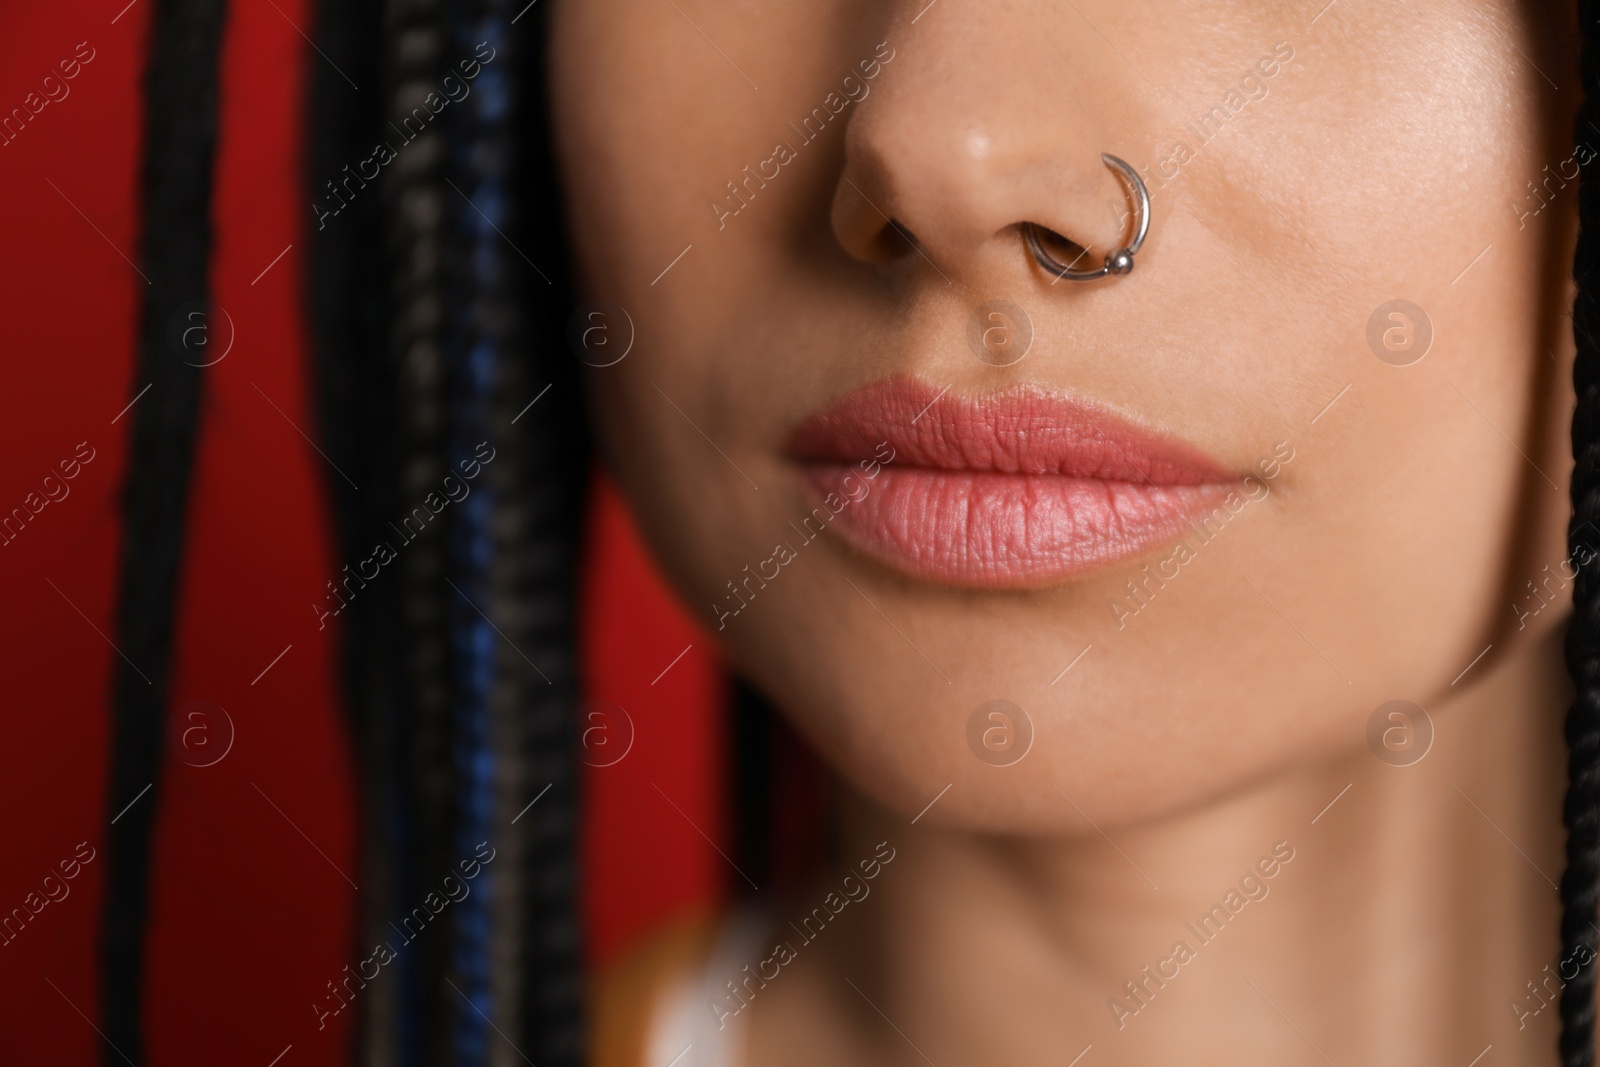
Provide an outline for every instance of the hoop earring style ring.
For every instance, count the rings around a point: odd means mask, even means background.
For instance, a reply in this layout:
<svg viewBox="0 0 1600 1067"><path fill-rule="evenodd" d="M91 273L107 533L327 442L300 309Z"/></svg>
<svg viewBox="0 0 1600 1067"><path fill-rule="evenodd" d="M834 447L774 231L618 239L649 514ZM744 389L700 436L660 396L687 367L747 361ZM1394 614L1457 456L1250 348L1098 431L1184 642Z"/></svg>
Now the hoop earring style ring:
<svg viewBox="0 0 1600 1067"><path fill-rule="evenodd" d="M1039 235L1041 227L1031 222L1024 222L1021 228L1027 245L1040 267L1059 278L1080 281L1092 280L1111 275L1125 275L1134 268L1134 256L1139 250L1148 232L1151 214L1149 194L1145 185L1133 167L1120 158L1103 153L1102 160L1109 167L1120 172L1129 188L1136 221L1132 236L1127 244L1108 253L1101 268L1089 270L1073 269L1073 265L1061 263L1044 248Z"/></svg>

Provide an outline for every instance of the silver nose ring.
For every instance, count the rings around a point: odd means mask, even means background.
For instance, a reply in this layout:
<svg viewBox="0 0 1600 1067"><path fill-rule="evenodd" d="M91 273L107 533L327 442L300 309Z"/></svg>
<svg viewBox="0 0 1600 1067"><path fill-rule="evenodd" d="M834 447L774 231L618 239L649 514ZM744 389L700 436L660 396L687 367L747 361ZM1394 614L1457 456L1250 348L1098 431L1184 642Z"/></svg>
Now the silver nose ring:
<svg viewBox="0 0 1600 1067"><path fill-rule="evenodd" d="M1149 194L1145 185L1135 169L1119 158L1103 152L1102 160L1109 167L1121 173L1130 192L1129 197L1136 221L1131 238L1126 245L1116 248L1106 255L1103 265L1095 269L1074 269L1074 265L1061 263L1045 249L1040 238L1041 227L1031 222L1024 222L1021 228L1026 244L1041 268L1059 278L1077 281L1088 281L1111 275L1125 275L1133 270L1134 256L1139 250L1148 232L1151 214Z"/></svg>

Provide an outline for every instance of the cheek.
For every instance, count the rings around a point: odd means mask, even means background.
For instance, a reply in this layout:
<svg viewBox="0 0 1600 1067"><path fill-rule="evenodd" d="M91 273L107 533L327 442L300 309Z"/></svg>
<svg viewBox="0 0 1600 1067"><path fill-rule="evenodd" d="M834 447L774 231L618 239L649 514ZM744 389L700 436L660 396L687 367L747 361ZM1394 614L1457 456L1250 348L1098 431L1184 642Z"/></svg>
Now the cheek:
<svg viewBox="0 0 1600 1067"><path fill-rule="evenodd" d="M1280 439L1295 447L1264 499L1249 501L1222 536L1203 544L1124 626L1113 608L1167 551L1030 596L967 595L880 578L829 537L804 545L796 530L813 505L783 455L785 430L853 378L863 360L883 374L904 351L938 353L937 370L976 388L991 385L960 360L965 311L935 290L913 312L875 298L859 277L799 257L795 236L824 226L840 147L809 147L721 227L708 201L733 205L725 185L770 156L772 143L872 46L826 39L802 20L782 28L788 51L733 26L717 43L733 57L760 56L758 95L721 59L676 64L706 44L668 5L632 11L629 33L616 33L617 3L557 5L556 123L584 288L629 310L642 340L621 364L586 372L610 464L691 615L713 629L728 584L791 538L799 553L719 635L740 667L782 703L812 743L863 790L911 814L953 782L933 817L995 827L1076 825L1050 784L1072 780L1081 810L1106 827L1210 796L1231 782L1356 744L1369 711L1395 696L1441 691L1487 642L1498 614L1514 626L1506 571L1528 578L1561 559L1563 347L1540 364L1541 291L1557 209L1521 230L1512 205L1547 162L1537 107L1546 86L1479 9L1458 2L1393 13L1395 32L1325 40L1293 35L1297 53L1171 183L1152 190L1155 224L1137 273L1105 294L1115 313L1093 321L1035 302L1042 346L1021 371L1133 408L1148 400L1198 444L1241 470L1258 469ZM1199 49L1160 39L1185 105L1140 116L1152 142L1168 143L1288 31L1265 25ZM1026 711L1035 746L1002 776L968 742L974 710L1002 697ZM1403 367L1374 352L1367 329L1376 310L1400 298L1420 307L1433 336L1427 355ZM882 105L910 50L885 69L865 106ZM1238 60L1194 68L1197 53Z"/></svg>
<svg viewBox="0 0 1600 1067"><path fill-rule="evenodd" d="M821 103L826 76L841 55L871 57L876 39L840 46L837 29L862 21L847 4L791 5L749 26L727 26L715 39L728 55L767 57L761 72L740 63L761 86L758 93L669 5L646 12L612 0L556 6L553 87L557 138L585 295L623 305L636 326L640 343L623 362L586 372L603 448L620 485L643 519L642 526L694 617L715 626L712 605L743 569L771 556L776 540L800 541L793 528L813 507L781 459L784 431L807 410L797 382L808 370L809 353L796 348L795 315L813 316L822 282L795 283L789 261L774 257L797 218L818 216L817 201L836 179L838 141L806 147L788 124ZM720 228L711 201L737 206L726 185L759 171L780 143L800 150L764 187L750 179L752 207ZM774 605L808 582L801 559L763 596ZM745 616L732 642L752 631ZM616 31L624 9L629 32ZM699 57L685 64L672 53Z"/></svg>
<svg viewBox="0 0 1600 1067"><path fill-rule="evenodd" d="M706 206L743 167L767 156L773 123L758 112L754 94L734 70L719 63L670 61L668 53L697 56L706 43L674 8L636 8L608 0L593 4L559 4L553 28L559 45L553 51L552 88L559 154L566 170L566 196L579 240L577 251L581 269L594 295L625 289L635 297L629 313L645 314L641 302L664 306L683 296L676 288L649 285L686 247L699 242L701 253L679 275L704 268L715 218ZM733 150L731 133L760 137L742 153ZM629 31L618 33L616 21L626 6ZM718 101L716 122L706 121L713 100ZM720 46L738 48L737 33Z"/></svg>
<svg viewBox="0 0 1600 1067"><path fill-rule="evenodd" d="M1339 166L1324 154L1325 144L1288 116L1270 132L1285 144L1285 167L1301 190L1261 185L1304 236L1266 226L1275 245L1315 249L1298 267L1316 277L1320 298L1295 306L1284 291L1273 310L1294 345L1283 362L1302 371L1274 374L1304 397L1303 459L1289 467L1290 491L1275 509L1285 526L1269 552L1283 578L1282 593L1305 605L1300 624L1366 697L1441 691L1510 621L1510 586L1563 558L1571 347L1545 293L1546 279L1565 275L1571 252L1563 231L1570 196L1524 228L1515 206L1544 165L1566 157L1544 143L1551 88L1509 41L1468 5L1446 5L1408 17L1418 24L1400 36L1419 45L1404 73L1394 46L1375 47L1350 68L1355 77L1325 114L1356 165ZM1449 88L1440 96L1423 87L1423 68L1442 74ZM1348 385L1350 391L1312 426L1308 417ZM1409 305L1398 319L1382 312L1400 300ZM1513 26L1524 13L1506 9ZM1297 554L1317 565L1296 567Z"/></svg>

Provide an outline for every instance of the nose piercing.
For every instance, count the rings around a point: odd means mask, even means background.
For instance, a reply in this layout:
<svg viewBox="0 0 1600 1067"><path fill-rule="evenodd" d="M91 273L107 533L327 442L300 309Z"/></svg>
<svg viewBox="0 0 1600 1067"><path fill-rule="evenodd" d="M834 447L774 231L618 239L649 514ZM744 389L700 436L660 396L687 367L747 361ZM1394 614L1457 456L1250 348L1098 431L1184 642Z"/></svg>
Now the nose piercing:
<svg viewBox="0 0 1600 1067"><path fill-rule="evenodd" d="M1150 220L1150 199L1145 185L1133 167L1118 157L1103 153L1102 160L1109 167L1120 172L1130 190L1130 200L1136 220L1132 236L1127 244L1108 253L1102 266L1096 269L1079 270L1060 262L1044 248L1039 235L1041 227L1031 222L1024 222L1021 227L1025 241L1040 267L1059 278L1080 281L1092 280L1110 275L1125 275L1134 268L1134 256L1140 248L1148 231Z"/></svg>

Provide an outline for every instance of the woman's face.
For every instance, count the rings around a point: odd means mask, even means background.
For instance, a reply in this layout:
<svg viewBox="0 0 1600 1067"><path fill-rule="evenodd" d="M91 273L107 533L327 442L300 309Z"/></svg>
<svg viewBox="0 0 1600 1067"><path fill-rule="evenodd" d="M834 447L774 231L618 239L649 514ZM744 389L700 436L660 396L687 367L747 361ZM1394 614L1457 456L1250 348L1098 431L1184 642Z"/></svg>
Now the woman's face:
<svg viewBox="0 0 1600 1067"><path fill-rule="evenodd" d="M1481 650L1498 657L1554 625L1564 559L1567 306L1575 56L1549 27L1571 25L1568 14L1472 0L1380 5L1358 0L1071 0L756 3L749 0L586 0L558 5L554 54L558 141L588 307L574 318L573 345L597 368L589 372L607 459L690 610L856 787L911 815L950 786L928 819L987 829L1078 830L1085 814L1102 827L1171 811L1300 764L1361 751L1375 708L1397 698L1437 710ZM1101 153L1126 159L1148 186L1152 222L1131 274L1093 282L1059 281L1036 265L1018 227L1038 223L1057 258L1096 267L1130 230L1127 189Z"/></svg>

